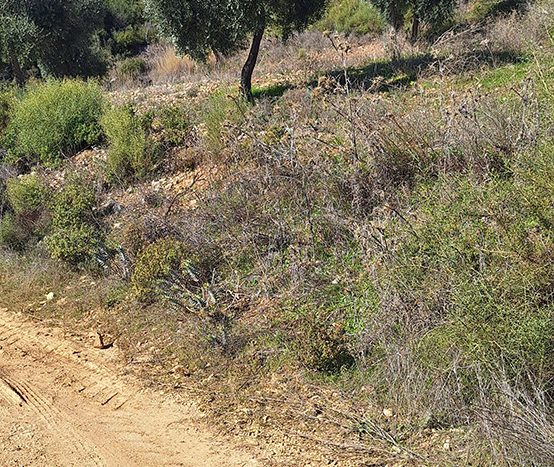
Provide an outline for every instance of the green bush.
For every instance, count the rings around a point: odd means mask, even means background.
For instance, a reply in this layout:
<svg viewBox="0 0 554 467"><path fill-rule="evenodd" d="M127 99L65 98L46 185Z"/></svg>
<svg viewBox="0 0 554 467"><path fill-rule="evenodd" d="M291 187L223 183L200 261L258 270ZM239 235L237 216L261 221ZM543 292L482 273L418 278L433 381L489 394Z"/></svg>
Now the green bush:
<svg viewBox="0 0 554 467"><path fill-rule="evenodd" d="M324 31L328 30L342 33L363 35L366 34L380 34L384 30L385 22L377 9L368 0L335 0L331 4L323 18L316 24L317 29Z"/></svg>
<svg viewBox="0 0 554 467"><path fill-rule="evenodd" d="M167 105L162 107L157 111L152 124L157 138L163 145L173 147L185 145L190 133L192 127L190 119L184 108L174 105Z"/></svg>
<svg viewBox="0 0 554 467"><path fill-rule="evenodd" d="M52 227L50 233L45 239L45 244L52 257L67 262L73 266L94 268L104 264L108 254L104 234L94 218L95 195L93 190L88 184L77 178L73 178L55 195L51 208L52 212Z"/></svg>
<svg viewBox="0 0 554 467"><path fill-rule="evenodd" d="M471 22L480 22L492 17L512 11L525 8L529 3L528 1L520 0L476 0L471 3L470 8L467 14L467 19Z"/></svg>
<svg viewBox="0 0 554 467"><path fill-rule="evenodd" d="M296 353L301 362L308 368L325 373L337 373L346 368L351 368L355 363L355 359L349 346L349 338L343 324L338 322L330 322L321 314L317 314L300 322L298 327L299 335L296 339Z"/></svg>
<svg viewBox="0 0 554 467"><path fill-rule="evenodd" d="M39 240L45 235L49 222L47 207L48 190L38 176L33 173L28 175L7 179L5 192L3 196L5 204L0 227L0 243L14 249L20 250Z"/></svg>
<svg viewBox="0 0 554 467"><path fill-rule="evenodd" d="M8 179L6 186L6 199L16 215L38 211L44 207L46 203L47 193L47 189L37 175L33 173L21 177Z"/></svg>
<svg viewBox="0 0 554 467"><path fill-rule="evenodd" d="M70 180L55 196L52 205L52 220L54 227L63 228L77 226L86 223L94 223L93 213L93 209L96 203L95 194L93 188L85 182L77 178Z"/></svg>
<svg viewBox="0 0 554 467"><path fill-rule="evenodd" d="M144 59L136 57L128 58L120 62L117 67L117 73L122 79L130 81L137 81L147 73L148 67Z"/></svg>
<svg viewBox="0 0 554 467"><path fill-rule="evenodd" d="M187 251L183 243L172 239L162 239L144 248L139 255L132 278L133 289L138 299L142 301L149 301L162 298L168 298L173 292L174 287L186 289L187 285L195 281Z"/></svg>
<svg viewBox="0 0 554 467"><path fill-rule="evenodd" d="M0 142L2 135L7 127L9 122L10 116L12 112L15 100L14 93L7 91L0 91Z"/></svg>
<svg viewBox="0 0 554 467"><path fill-rule="evenodd" d="M149 41L153 38L147 29L143 26L129 26L123 30L114 32L113 36L114 40L114 53L121 55L135 54L139 52L147 46Z"/></svg>
<svg viewBox="0 0 554 467"><path fill-rule="evenodd" d="M2 245L12 249L17 250L24 248L29 239L28 234L18 224L14 214L10 212L4 212L0 219L0 245Z"/></svg>
<svg viewBox="0 0 554 467"><path fill-rule="evenodd" d="M148 130L150 122L142 120L130 107L118 107L105 112L101 122L109 143L109 148L106 169L106 178L112 182L120 182L139 179L143 179L157 168L161 158L160 146L149 137Z"/></svg>
<svg viewBox="0 0 554 467"><path fill-rule="evenodd" d="M232 125L240 122L243 117L243 112L239 104L231 98L221 94L215 94L205 101L202 107L202 120L206 129L206 141L209 148L215 152L219 152L225 145L225 141L226 135L225 131L227 125Z"/></svg>
<svg viewBox="0 0 554 467"><path fill-rule="evenodd" d="M8 159L12 162L22 161L26 163L41 162L48 165L53 165L59 162L62 158L71 156L81 149L98 141L101 135L100 119L102 111L103 97L100 87L92 82L87 83L76 80L64 80L62 81L51 81L32 86L15 106L7 130Z"/></svg>
<svg viewBox="0 0 554 467"><path fill-rule="evenodd" d="M74 266L97 267L102 261L105 255L105 247L103 238L98 229L91 225L87 224L82 224L62 228L54 227L53 231L45 239L45 243L48 250L53 258L62 260Z"/></svg>

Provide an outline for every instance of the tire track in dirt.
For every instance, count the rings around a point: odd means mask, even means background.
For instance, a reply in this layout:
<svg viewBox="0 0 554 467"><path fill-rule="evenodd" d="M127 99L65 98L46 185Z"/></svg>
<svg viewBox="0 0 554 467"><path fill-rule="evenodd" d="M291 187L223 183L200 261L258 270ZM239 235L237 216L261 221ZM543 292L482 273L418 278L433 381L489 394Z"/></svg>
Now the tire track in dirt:
<svg viewBox="0 0 554 467"><path fill-rule="evenodd" d="M86 459L89 459L93 465L100 466L105 465L99 456L94 452L94 448L85 443L78 434L74 432L62 413L58 410L26 383L23 381L17 381L6 375L0 369L0 380L4 381L9 387L35 414L43 419L50 430L56 433L56 435L65 439Z"/></svg>
<svg viewBox="0 0 554 467"><path fill-rule="evenodd" d="M256 466L260 464L245 452L218 439L199 423L201 415L193 404L183 405L168 396L141 389L131 380L115 376L117 367L117 350L96 350L81 342L66 339L60 331L49 329L0 308L0 465L31 465L128 466Z"/></svg>

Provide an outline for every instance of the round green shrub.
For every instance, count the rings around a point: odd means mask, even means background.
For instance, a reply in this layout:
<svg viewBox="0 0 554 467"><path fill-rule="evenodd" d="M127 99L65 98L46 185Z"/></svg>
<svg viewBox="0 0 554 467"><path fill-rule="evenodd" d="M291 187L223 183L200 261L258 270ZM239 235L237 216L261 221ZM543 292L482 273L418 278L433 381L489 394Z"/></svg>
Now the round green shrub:
<svg viewBox="0 0 554 467"><path fill-rule="evenodd" d="M20 177L7 179L6 188L6 199L16 215L27 213L35 212L46 206L47 190L43 183L35 173L31 173Z"/></svg>
<svg viewBox="0 0 554 467"><path fill-rule="evenodd" d="M5 203L0 226L0 243L13 249L21 250L41 239L46 233L49 223L49 215L47 207L48 190L39 177L35 173L18 177L14 177L7 180L3 199Z"/></svg>
<svg viewBox="0 0 554 467"><path fill-rule="evenodd" d="M96 203L95 194L91 186L80 179L74 178L69 181L55 196L51 206L52 216L52 228L49 234L44 240L47 249L53 258L59 259L77 267L98 267L106 260L108 253L104 233L95 221L93 209Z"/></svg>
<svg viewBox="0 0 554 467"><path fill-rule="evenodd" d="M142 58L134 57L132 58L128 58L120 62L117 68L117 74L122 78L126 80L134 81L138 81L141 77L145 75L148 70L147 62Z"/></svg>
<svg viewBox="0 0 554 467"><path fill-rule="evenodd" d="M189 256L183 243L173 239L162 239L144 248L138 257L132 279L133 290L140 301L150 301L162 298L167 298L173 286L181 286L186 287L187 283L192 283L195 279L191 267Z"/></svg>
<svg viewBox="0 0 554 467"><path fill-rule="evenodd" d="M359 35L370 34L381 34L385 27L385 21L377 9L368 0L341 0L332 2L323 18L316 24L316 28L323 31L328 30L349 34L355 34Z"/></svg>
<svg viewBox="0 0 554 467"><path fill-rule="evenodd" d="M14 215L10 212L5 212L0 219L0 244L9 248L18 250L24 247L27 241L27 236L18 224Z"/></svg>
<svg viewBox="0 0 554 467"><path fill-rule="evenodd" d="M74 266L89 266L93 267L100 263L104 255L105 248L102 237L97 229L90 225L86 224L62 228L55 228L52 233L45 238L45 243L48 250L53 258L62 260Z"/></svg>
<svg viewBox="0 0 554 467"><path fill-rule="evenodd" d="M185 145L190 133L192 127L189 116L186 112L184 108L174 105L167 105L162 107L157 111L152 123L153 129L156 133L156 137L163 145L171 147L175 147Z"/></svg>
<svg viewBox="0 0 554 467"><path fill-rule="evenodd" d="M68 182L55 196L52 205L52 222L55 227L62 228L77 226L84 223L93 223L93 209L96 203L96 199L94 191L91 186L79 179L75 179Z"/></svg>
<svg viewBox="0 0 554 467"><path fill-rule="evenodd" d="M39 162L53 166L65 157L70 157L81 149L97 142L101 136L100 118L102 113L103 99L101 88L95 83L76 80L65 80L61 81L51 81L32 86L15 106L6 131L6 144L8 151L8 161L13 162L35 163Z"/></svg>

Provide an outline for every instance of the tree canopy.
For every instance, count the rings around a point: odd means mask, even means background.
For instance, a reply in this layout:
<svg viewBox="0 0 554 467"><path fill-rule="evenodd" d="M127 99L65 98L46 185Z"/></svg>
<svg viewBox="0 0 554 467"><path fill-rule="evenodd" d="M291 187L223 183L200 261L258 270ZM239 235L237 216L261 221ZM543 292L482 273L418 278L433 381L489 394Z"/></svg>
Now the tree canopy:
<svg viewBox="0 0 554 467"><path fill-rule="evenodd" d="M9 63L18 83L22 84L25 79L24 69L26 65L36 65L43 75L60 76L78 75L87 76L103 73L104 68L95 45L95 34L102 24L105 13L104 0L0 0L0 51L3 60Z"/></svg>
<svg viewBox="0 0 554 467"><path fill-rule="evenodd" d="M201 0L146 0L147 12L157 23L162 34L172 39L179 50L197 59L204 59L211 51L227 55L245 47L249 37L252 36L252 45L241 75L241 87L244 94L248 99L252 99L251 78L257 61L259 49L265 30L269 27L284 38L296 31L302 30L321 15L328 0L223 0L208 2Z"/></svg>

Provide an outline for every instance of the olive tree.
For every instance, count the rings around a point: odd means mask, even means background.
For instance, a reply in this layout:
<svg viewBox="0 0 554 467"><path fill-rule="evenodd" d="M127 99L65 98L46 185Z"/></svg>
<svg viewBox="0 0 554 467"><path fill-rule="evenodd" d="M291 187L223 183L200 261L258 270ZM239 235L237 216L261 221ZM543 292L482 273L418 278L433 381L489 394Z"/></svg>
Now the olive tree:
<svg viewBox="0 0 554 467"><path fill-rule="evenodd" d="M0 0L0 53L3 60L9 63L16 81L20 86L25 82L25 65L37 65L43 75L58 76L97 74L103 70L94 48L95 36L103 21L105 8L103 0Z"/></svg>
<svg viewBox="0 0 554 467"><path fill-rule="evenodd" d="M247 99L252 100L252 77L258 58L260 47L265 31L269 28L284 38L297 31L301 31L322 14L328 0L215 0L211 1L199 0L146 0L146 11L158 25L161 33L172 40L180 51L188 54L196 59L204 60L209 52L227 55L244 48L251 36L251 43L249 53L241 73L241 90Z"/></svg>
<svg viewBox="0 0 554 467"><path fill-rule="evenodd" d="M14 0L0 0L0 57L11 66L12 72L17 84L21 87L25 82L25 75L22 68L22 61L26 60L35 46L38 40L38 29L36 25L26 13L21 3Z"/></svg>

